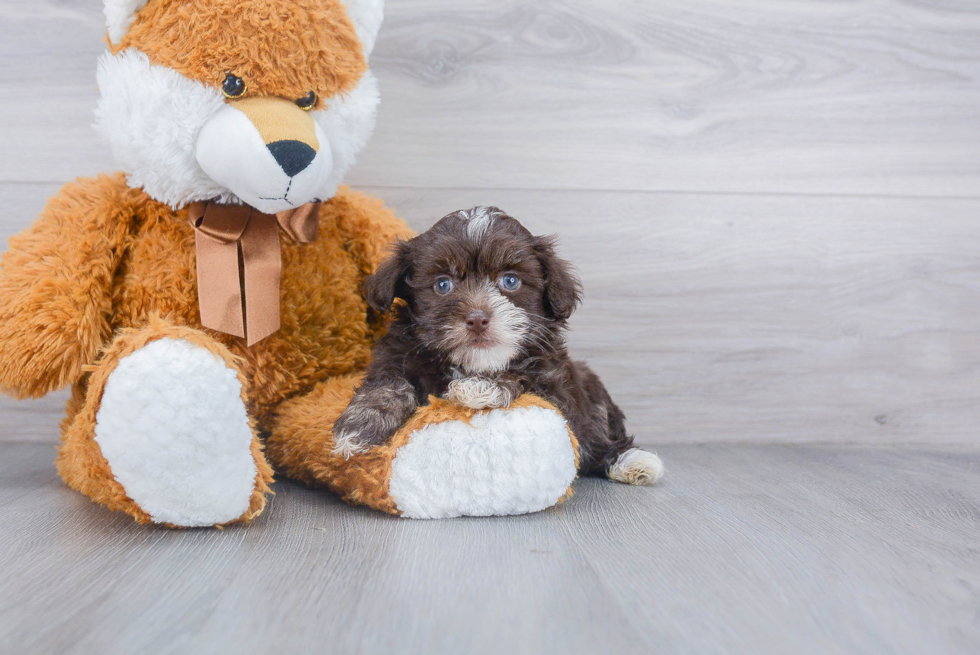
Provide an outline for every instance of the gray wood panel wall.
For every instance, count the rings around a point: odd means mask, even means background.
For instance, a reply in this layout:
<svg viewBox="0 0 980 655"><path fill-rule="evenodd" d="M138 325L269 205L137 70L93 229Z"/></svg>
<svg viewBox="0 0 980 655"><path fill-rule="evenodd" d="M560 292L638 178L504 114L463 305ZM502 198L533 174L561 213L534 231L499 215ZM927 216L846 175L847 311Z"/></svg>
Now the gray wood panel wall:
<svg viewBox="0 0 980 655"><path fill-rule="evenodd" d="M978 442L980 427L980 5L970 0L849 2L567 0L563 2L393 0L372 62L384 95L377 132L348 180L381 196L419 230L451 210L479 203L498 204L539 232L557 232L587 285L587 303L573 319L572 346L603 375L641 441L648 443L716 441ZM90 0L0 0L0 240L25 227L59 185L73 177L114 169L110 154L89 126L97 96L93 74L104 45L100 3ZM63 395L30 403L0 400L0 440L55 440Z"/></svg>

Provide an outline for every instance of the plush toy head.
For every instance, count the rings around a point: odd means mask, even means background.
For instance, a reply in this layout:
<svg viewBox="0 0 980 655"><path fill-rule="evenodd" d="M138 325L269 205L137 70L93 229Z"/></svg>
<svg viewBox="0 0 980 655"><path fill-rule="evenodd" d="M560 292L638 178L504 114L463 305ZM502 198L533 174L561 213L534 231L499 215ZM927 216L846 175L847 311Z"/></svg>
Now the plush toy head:
<svg viewBox="0 0 980 655"><path fill-rule="evenodd" d="M111 49L101 59L98 80L101 93L96 125L108 140L131 185L176 208L197 201L217 200L224 203L244 203L271 214L331 197L371 133L379 97L375 79L366 66L382 17L383 0L293 0L285 7L275 0L104 0Z"/></svg>

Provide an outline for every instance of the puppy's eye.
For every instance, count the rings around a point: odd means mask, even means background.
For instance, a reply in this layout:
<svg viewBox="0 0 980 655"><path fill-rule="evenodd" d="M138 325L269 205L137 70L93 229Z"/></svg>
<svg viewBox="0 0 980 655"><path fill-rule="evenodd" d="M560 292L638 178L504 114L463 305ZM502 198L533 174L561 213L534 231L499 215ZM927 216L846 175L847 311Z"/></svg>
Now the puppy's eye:
<svg viewBox="0 0 980 655"><path fill-rule="evenodd" d="M446 276L441 276L436 281L434 285L434 289L437 294L442 295L450 293L454 287L452 280Z"/></svg>
<svg viewBox="0 0 980 655"><path fill-rule="evenodd" d="M295 104L305 111L309 111L315 104L317 100L317 96L315 92L311 91L309 93L295 101Z"/></svg>
<svg viewBox="0 0 980 655"><path fill-rule="evenodd" d="M501 276L497 284L505 291L512 292L520 288L522 283L520 278L516 274L509 273Z"/></svg>
<svg viewBox="0 0 980 655"><path fill-rule="evenodd" d="M238 98L244 96L247 91L247 85L241 78L231 73L227 73L224 81L222 85L222 92L224 96L230 99Z"/></svg>

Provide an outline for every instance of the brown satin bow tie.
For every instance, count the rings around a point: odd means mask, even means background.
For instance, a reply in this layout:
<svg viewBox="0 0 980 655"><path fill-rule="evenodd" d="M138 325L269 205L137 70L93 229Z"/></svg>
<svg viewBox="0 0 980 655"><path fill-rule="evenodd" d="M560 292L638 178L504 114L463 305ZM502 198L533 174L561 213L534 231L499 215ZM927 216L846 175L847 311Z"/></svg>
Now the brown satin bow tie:
<svg viewBox="0 0 980 655"><path fill-rule="evenodd" d="M205 327L245 338L249 347L280 328L280 291L281 257L279 227L294 241L304 244L316 241L320 203L316 202L272 215L263 213L247 205L225 205L213 202L195 202L188 206L188 219L195 230L199 303L202 323Z"/></svg>

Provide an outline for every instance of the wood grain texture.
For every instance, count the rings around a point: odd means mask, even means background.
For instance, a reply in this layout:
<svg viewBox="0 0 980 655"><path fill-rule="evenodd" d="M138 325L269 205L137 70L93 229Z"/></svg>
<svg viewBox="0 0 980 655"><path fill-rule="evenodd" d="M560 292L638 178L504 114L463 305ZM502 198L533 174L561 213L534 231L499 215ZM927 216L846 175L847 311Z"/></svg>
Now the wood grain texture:
<svg viewBox="0 0 980 655"><path fill-rule="evenodd" d="M108 146L101 141L92 126L98 94L95 78L98 58L106 48L103 40L105 31L100 2L88 0L42 0L27 2L0 0L0 98L0 180L63 183L81 175L90 175L113 168Z"/></svg>
<svg viewBox="0 0 980 655"><path fill-rule="evenodd" d="M977 196L980 191L980 8L968 0L928 3L909 0L883 0L874 2L679 0L640 3L634 0L478 1L413 0L387 3L387 16L372 63L385 93L377 133L350 180L357 184L421 187L547 188ZM0 96L0 180L60 181L112 167L109 152L89 127L97 95L93 78L103 32L98 3L87 0L0 0Z"/></svg>
<svg viewBox="0 0 980 655"><path fill-rule="evenodd" d="M281 482L269 511L254 525L238 529L173 531L137 526L90 503L59 484L50 462L49 446L0 443L0 572L0 651L21 653L248 652L412 653L573 653L602 652L711 653L974 653L980 646L980 562L975 545L980 537L980 452L974 448L863 448L832 446L676 446L660 449L669 471L661 487L636 489L593 479L578 481L576 497L559 508L523 517L415 522L343 506L333 497Z"/></svg>
<svg viewBox="0 0 980 655"><path fill-rule="evenodd" d="M572 318L572 354L593 364L627 414L629 427L644 444L719 441L783 442L790 441L976 443L980 434L980 228L980 199L912 199L496 190L437 190L366 188L392 205L415 229L423 230L445 212L482 203L497 203L537 233L560 233L562 254L575 263L586 285L586 302ZM0 399L0 415L18 418L0 426L0 440L55 439L63 398L22 405ZM54 187L0 184L0 200L7 206L29 209ZM10 222L0 222L0 232L13 232Z"/></svg>
<svg viewBox="0 0 980 655"><path fill-rule="evenodd" d="M457 3L429 0L391 4L374 59L386 95L378 131L354 177L356 182L416 186L884 194L977 195L980 191L980 8L974 3L877 2L681 0L639 2L635 0L497 1Z"/></svg>

